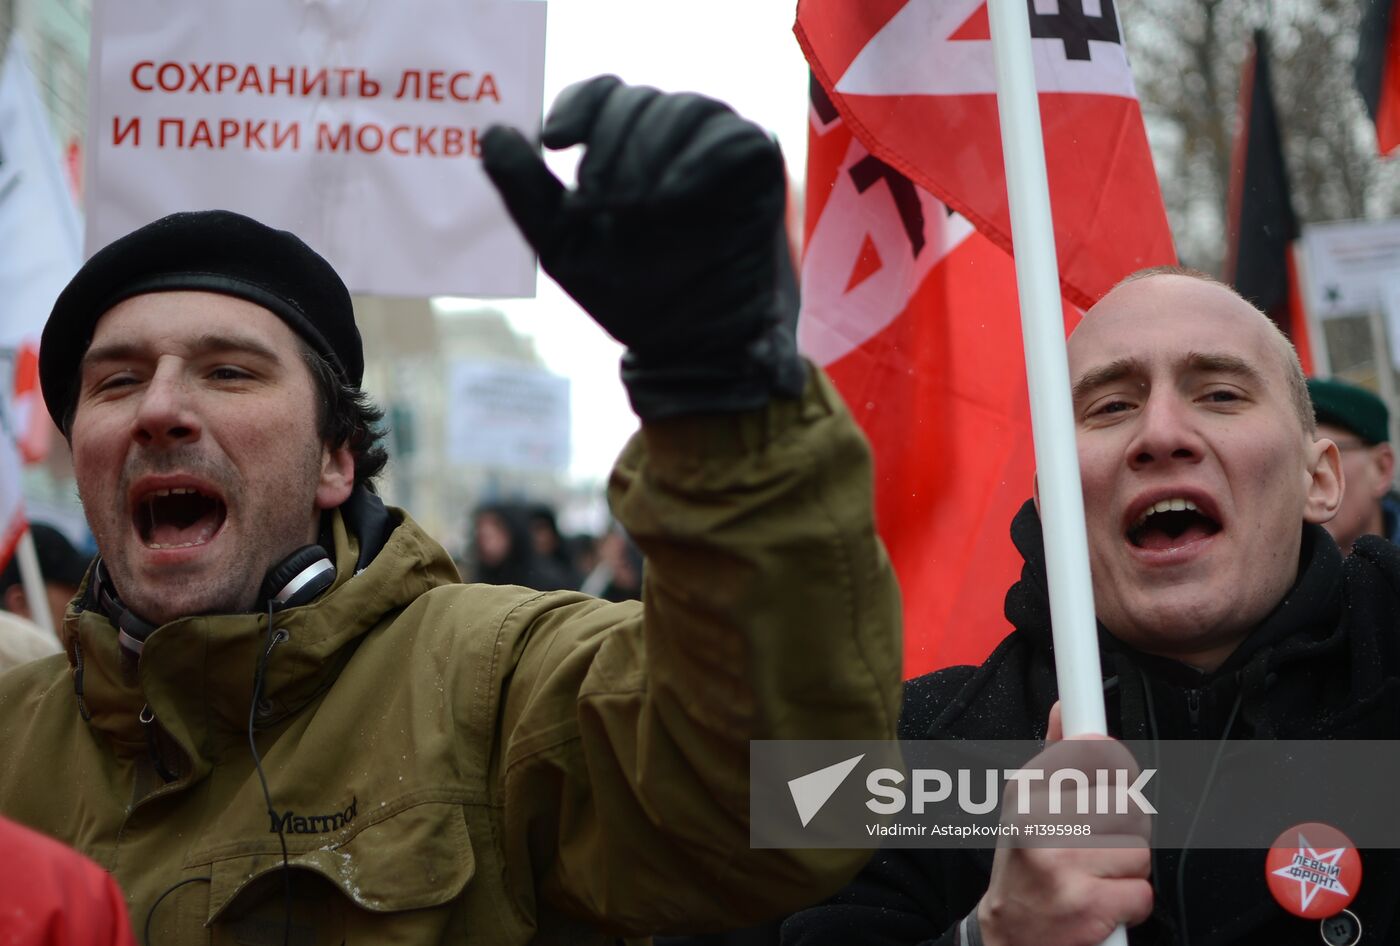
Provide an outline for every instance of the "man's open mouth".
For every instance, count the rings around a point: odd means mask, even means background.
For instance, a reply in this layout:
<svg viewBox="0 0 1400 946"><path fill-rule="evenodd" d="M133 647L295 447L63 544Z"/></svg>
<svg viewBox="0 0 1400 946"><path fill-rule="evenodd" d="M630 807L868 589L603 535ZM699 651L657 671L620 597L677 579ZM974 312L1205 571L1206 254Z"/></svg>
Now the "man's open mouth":
<svg viewBox="0 0 1400 946"><path fill-rule="evenodd" d="M137 501L134 512L135 526L143 542L148 548L160 550L184 548L201 545L209 541L219 530L225 522L227 511L225 504L218 496L207 494L192 486L152 490Z"/></svg>
<svg viewBox="0 0 1400 946"><path fill-rule="evenodd" d="M1152 551L1179 548L1192 542L1212 536L1220 531L1221 523L1200 510L1195 502L1189 499L1175 497L1157 501L1147 508L1127 530L1127 540L1135 547Z"/></svg>

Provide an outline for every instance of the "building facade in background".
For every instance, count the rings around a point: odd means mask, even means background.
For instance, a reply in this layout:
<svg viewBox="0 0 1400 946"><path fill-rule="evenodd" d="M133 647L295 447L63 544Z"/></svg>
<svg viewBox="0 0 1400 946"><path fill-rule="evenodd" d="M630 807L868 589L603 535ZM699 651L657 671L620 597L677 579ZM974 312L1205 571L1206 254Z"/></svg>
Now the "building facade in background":
<svg viewBox="0 0 1400 946"><path fill-rule="evenodd" d="M467 554L467 530L473 508L482 501L529 500L553 504L563 520L598 532L605 523L601 484L568 484L570 403L566 384L547 370L531 339L515 331L501 312L488 308L453 312L439 311L426 300L357 296L354 303L367 357L364 385L384 410L391 460L379 488L388 502L404 507L461 562ZM487 405L465 393L472 378L489 377L493 372L503 380L490 394L499 402Z"/></svg>

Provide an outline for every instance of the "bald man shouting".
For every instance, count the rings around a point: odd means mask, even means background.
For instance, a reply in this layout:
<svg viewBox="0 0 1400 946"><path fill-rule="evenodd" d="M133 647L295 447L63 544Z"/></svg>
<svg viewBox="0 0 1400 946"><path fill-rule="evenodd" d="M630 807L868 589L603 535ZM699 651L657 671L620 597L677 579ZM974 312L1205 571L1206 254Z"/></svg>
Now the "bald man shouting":
<svg viewBox="0 0 1400 946"><path fill-rule="evenodd" d="M1337 445L1318 434L1299 359L1272 322L1232 290L1199 273L1174 268L1143 271L1125 280L1090 310L1069 340L1070 371L1110 736L1132 740L1389 739L1400 735L1396 693L1400 656L1394 616L1400 603L1400 552L1377 537L1362 537L1346 562L1322 526L1340 507L1344 479ZM1319 921L1294 917L1273 901L1266 886L1263 852L1149 850L1146 820L1122 820L1115 830L1141 842L1109 850L1002 847L996 850L881 850L853 884L827 904L794 915L784 925L785 944L1099 944L1116 925L1128 925L1131 943L1319 943ZM1041 525L1034 502L1025 504L1010 531L1027 564L1006 598L1006 614L1016 628L983 665L943 669L907 684L900 729L904 739L1057 739L1060 733ZM1395 858L1387 852L1368 852L1365 883L1348 909L1368 941L1389 942L1398 934Z"/></svg>

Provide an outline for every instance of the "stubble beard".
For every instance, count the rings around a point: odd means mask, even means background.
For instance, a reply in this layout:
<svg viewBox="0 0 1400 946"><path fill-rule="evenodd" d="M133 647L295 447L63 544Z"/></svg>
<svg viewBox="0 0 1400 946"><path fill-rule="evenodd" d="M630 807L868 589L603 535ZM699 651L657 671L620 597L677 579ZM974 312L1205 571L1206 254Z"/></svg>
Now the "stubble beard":
<svg viewBox="0 0 1400 946"><path fill-rule="evenodd" d="M306 453L294 481L275 494L269 488L254 499L238 471L225 458L213 458L187 447L133 456L124 467L110 511L100 528L94 525L94 537L107 569L125 606L156 627L183 617L206 614L245 613L256 609L265 572L307 541L315 526L315 489L319 468L319 446ZM232 534L218 534L213 541L221 544L213 559L196 562L190 569L177 568L160 575L138 575L128 553L132 543L143 543L129 516L126 501L132 483L144 475L185 472L217 488L222 495L228 520L220 530L233 526ZM84 509L92 508L80 489Z"/></svg>

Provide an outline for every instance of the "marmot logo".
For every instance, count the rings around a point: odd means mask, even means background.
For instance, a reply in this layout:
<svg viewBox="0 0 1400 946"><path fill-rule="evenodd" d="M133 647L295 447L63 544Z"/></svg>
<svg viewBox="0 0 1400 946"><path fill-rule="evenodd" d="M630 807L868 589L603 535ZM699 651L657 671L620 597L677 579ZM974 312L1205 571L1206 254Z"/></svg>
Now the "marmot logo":
<svg viewBox="0 0 1400 946"><path fill-rule="evenodd" d="M337 831L354 820L357 810L357 798L352 797L352 801L348 808L341 812L323 815L299 815L292 811L287 811L279 818L275 815L271 816L271 833L281 832L295 834L324 834Z"/></svg>

